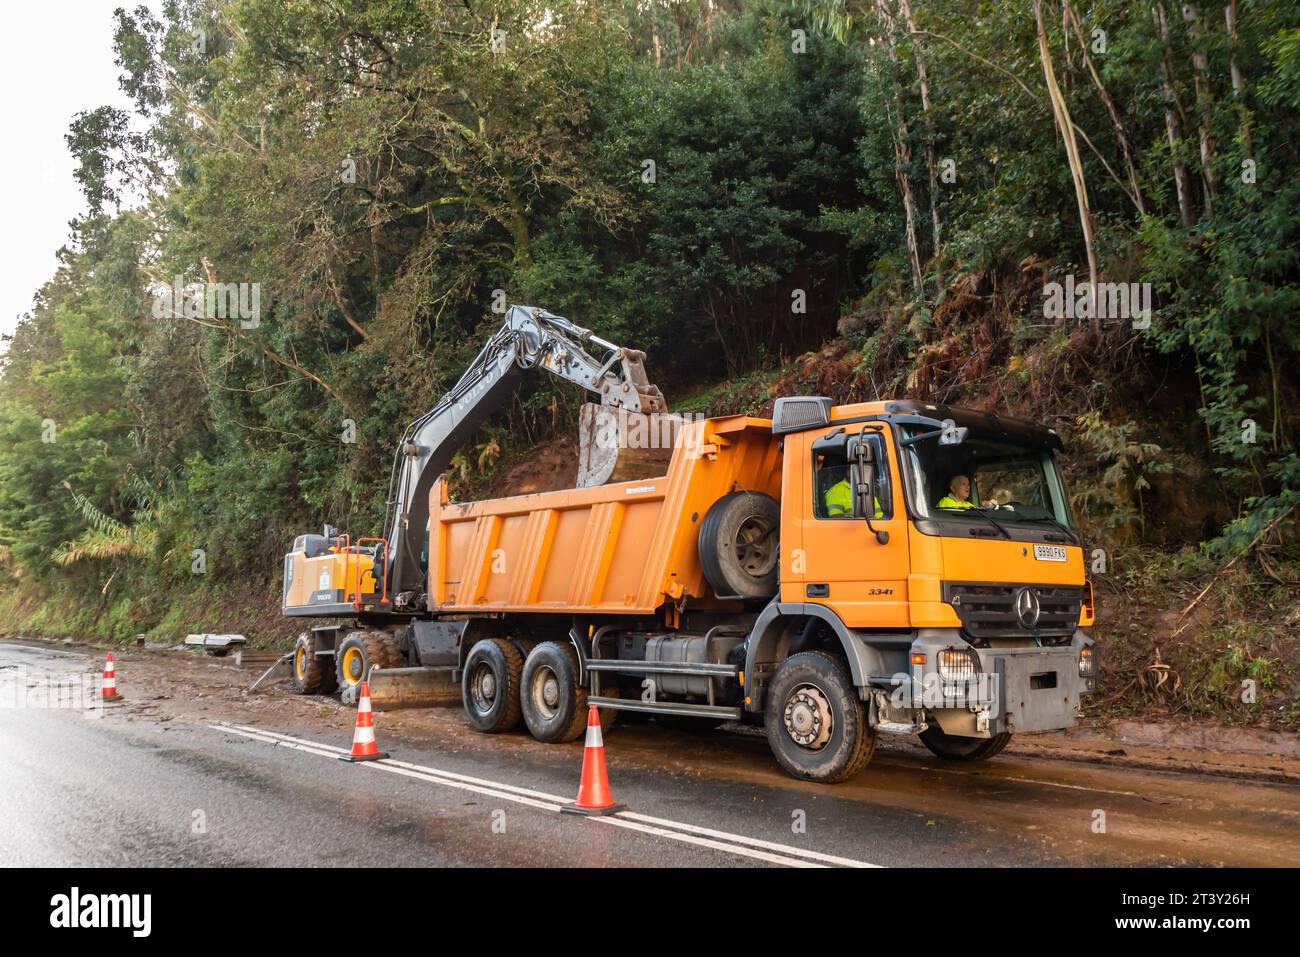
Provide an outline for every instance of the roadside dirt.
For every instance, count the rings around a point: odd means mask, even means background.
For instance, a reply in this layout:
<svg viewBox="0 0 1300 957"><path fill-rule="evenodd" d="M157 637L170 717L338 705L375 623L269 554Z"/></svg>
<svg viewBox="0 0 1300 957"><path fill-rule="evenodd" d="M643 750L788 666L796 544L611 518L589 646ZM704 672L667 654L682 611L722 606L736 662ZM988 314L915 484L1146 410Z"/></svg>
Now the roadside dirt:
<svg viewBox="0 0 1300 957"><path fill-rule="evenodd" d="M349 743L356 711L334 697L294 695L285 680L264 683L255 693L247 691L264 669L235 667L234 659L174 650L114 649L118 687L126 700L114 710L124 720L223 722L272 725L335 733L341 745ZM1095 722L1087 719L1069 732L1024 736L1015 739L1005 754L1032 759L1064 760L1108 766L1191 772L1265 781L1300 782L1300 736L1245 728L1132 721ZM534 741L529 735L481 736L469 731L458 706L381 712L383 731L471 752L484 747L544 751L551 747ZM685 734L692 747L678 753L680 732L666 746L661 740L667 729L652 727L653 733L640 733L644 724L626 724L624 759L644 750L643 759L661 767L674 765L674 753L683 754L682 769L696 765L697 745L716 740L752 739L755 750L767 751L760 727L727 726L721 735ZM104 649L60 640L13 638L18 643L54 647L87 655L86 669L95 670ZM877 754L915 752L928 758L928 753L913 738L882 737ZM716 760L729 764L752 749L742 746L739 752L719 747Z"/></svg>

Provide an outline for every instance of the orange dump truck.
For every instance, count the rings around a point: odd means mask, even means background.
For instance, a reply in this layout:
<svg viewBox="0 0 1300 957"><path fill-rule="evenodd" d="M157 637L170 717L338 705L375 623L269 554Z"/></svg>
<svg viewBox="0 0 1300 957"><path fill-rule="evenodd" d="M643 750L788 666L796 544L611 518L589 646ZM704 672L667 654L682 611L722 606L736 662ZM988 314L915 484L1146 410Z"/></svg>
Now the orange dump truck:
<svg viewBox="0 0 1300 957"><path fill-rule="evenodd" d="M469 724L486 733L523 725L542 742L569 741L580 735L591 703L606 717L630 710L671 722L763 724L776 761L794 776L824 782L842 781L867 765L880 733L915 734L938 756L973 761L997 754L1015 733L1068 728L1095 683L1091 590L1056 457L1061 442L1052 430L1027 422L907 400L836 406L821 396L778 399L772 420L738 416L696 420L680 427L666 475L634 481L476 502L450 502L436 474L421 490L417 469L394 481L428 495L418 515L429 531L417 558L424 589L401 591L393 533L366 546L336 535L302 536L286 559L286 614L349 618L304 632L295 655L295 684L305 692L426 676L458 683Z"/></svg>

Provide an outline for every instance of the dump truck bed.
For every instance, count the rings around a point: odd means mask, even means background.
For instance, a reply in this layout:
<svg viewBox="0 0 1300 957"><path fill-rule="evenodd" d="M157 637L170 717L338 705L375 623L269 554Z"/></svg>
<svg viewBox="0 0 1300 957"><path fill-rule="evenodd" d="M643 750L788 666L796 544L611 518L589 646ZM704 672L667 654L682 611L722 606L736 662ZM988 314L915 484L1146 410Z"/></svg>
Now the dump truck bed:
<svg viewBox="0 0 1300 957"><path fill-rule="evenodd" d="M666 475L590 488L574 489L463 503L448 503L443 480L432 488L430 506L429 596L431 609L444 613L495 612L649 614L669 600L711 595L697 552L698 529L711 504L735 489L761 492L780 499L781 453L769 420L738 416L693 421L681 429Z"/></svg>

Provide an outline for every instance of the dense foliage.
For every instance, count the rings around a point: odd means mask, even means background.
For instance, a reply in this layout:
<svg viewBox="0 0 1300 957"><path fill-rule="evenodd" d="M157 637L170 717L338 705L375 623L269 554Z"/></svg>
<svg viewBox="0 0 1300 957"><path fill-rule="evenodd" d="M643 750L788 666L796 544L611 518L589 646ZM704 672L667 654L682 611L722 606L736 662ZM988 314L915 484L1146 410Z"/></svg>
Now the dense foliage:
<svg viewBox="0 0 1300 957"><path fill-rule="evenodd" d="M533 302L649 353L652 375L673 396L763 370L779 377L834 338L856 390L1005 403L1071 428L1087 468L1077 481L1097 535L1138 514L1169 453L1142 432L1160 418L1196 419L1175 444L1210 467L1223 519L1180 534L1240 550L1300 502L1296 362L1300 347L1300 12L1293 4L1243 0L1200 7L1155 0L1075 2L680 0L170 0L161 20L144 8L117 12L117 54L133 112L102 108L76 117L68 137L90 208L9 346L0 380L0 556L9 576L158 598L194 575L270 582L290 535L326 520L373 535L383 511L391 450L402 427L453 381L495 321L494 302ZM462 471L475 473L572 424L577 397L540 382L465 453ZM1045 319L1041 289L1065 276L1153 284L1152 322ZM175 286L244 283L246 314L177 302Z"/></svg>

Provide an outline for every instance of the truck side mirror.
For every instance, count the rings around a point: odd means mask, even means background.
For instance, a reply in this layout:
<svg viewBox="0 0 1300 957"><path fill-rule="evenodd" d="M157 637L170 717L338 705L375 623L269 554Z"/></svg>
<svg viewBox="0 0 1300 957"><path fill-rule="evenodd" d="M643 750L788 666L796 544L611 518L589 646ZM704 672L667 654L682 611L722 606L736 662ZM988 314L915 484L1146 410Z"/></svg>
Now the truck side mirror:
<svg viewBox="0 0 1300 957"><path fill-rule="evenodd" d="M864 519L880 544L887 544L889 540L889 532L875 529L872 523L875 507L874 489L875 485L874 458L874 450L870 443L863 438L859 438L851 447L850 482L852 489L852 508L854 517Z"/></svg>

